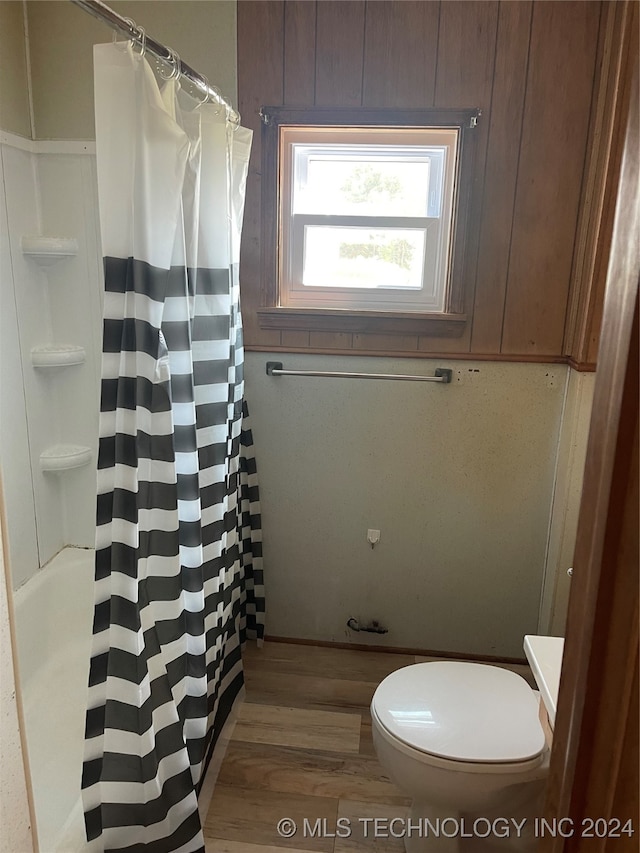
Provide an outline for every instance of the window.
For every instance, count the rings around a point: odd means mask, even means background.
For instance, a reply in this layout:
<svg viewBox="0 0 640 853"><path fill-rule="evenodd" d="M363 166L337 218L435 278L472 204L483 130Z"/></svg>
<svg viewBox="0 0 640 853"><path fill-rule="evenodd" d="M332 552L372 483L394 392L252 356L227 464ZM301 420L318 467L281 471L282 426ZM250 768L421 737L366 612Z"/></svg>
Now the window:
<svg viewBox="0 0 640 853"><path fill-rule="evenodd" d="M464 235L470 183L468 131L475 122L476 111L440 111L328 110L265 109L266 125L263 143L263 253L267 307L258 311L261 325L271 328L293 328L400 332L425 328L425 321L435 321L444 335L462 333L462 273L464 257Z"/></svg>
<svg viewBox="0 0 640 853"><path fill-rule="evenodd" d="M294 306L443 312L447 277L458 136L458 129L282 127L280 137L281 164L280 195L282 208L280 252L280 304Z"/></svg>

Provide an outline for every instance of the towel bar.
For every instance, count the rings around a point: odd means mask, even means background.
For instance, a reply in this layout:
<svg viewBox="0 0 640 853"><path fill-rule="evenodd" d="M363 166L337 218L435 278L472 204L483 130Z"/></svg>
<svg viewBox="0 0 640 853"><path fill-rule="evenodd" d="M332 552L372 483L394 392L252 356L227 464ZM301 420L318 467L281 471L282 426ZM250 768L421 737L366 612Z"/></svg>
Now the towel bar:
<svg viewBox="0 0 640 853"><path fill-rule="evenodd" d="M342 378L394 380L432 382L447 384L452 382L452 369L436 368L433 376L401 374L363 373L302 370L288 370L283 368L282 362L266 362L266 374L270 376L296 376Z"/></svg>

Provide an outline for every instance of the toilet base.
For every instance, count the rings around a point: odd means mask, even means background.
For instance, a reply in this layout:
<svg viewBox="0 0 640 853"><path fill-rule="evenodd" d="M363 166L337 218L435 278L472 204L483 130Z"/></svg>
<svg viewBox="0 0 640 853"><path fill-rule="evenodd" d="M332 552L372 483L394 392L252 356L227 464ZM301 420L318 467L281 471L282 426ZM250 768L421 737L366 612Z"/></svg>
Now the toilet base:
<svg viewBox="0 0 640 853"><path fill-rule="evenodd" d="M544 801L544 782L530 787L524 798L522 790L507 789L505 799L501 807L496 810L484 809L482 815L456 814L448 808L446 816L442 809L426 803L414 802L411 807L407 822L404 843L406 853L535 853L538 840L535 836L535 819L541 814Z"/></svg>
<svg viewBox="0 0 640 853"><path fill-rule="evenodd" d="M450 814L443 818L440 810L435 810L430 804L413 802L409 813L404 843L406 853L428 853L435 851L439 853L461 853L459 841L459 829L460 821L458 816Z"/></svg>

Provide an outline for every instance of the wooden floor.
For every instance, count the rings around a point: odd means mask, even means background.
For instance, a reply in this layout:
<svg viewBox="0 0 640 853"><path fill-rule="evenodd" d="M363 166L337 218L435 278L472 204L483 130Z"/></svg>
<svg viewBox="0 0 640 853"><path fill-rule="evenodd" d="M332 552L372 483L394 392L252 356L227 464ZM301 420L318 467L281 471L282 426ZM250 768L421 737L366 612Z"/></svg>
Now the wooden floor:
<svg viewBox="0 0 640 853"><path fill-rule="evenodd" d="M221 768L205 824L206 853L300 853L307 850L346 853L375 849L384 853L403 852L402 838L372 837L373 823L366 818L405 818L409 801L382 772L374 753L369 707L374 691L382 679L397 668L433 659L389 653L337 649L267 642L261 650L250 644L245 654L246 700L241 707L231 741ZM278 832L277 825L284 817L294 821L298 829L289 839ZM337 827L351 826L351 837L333 837L339 818L349 818ZM528 666L509 666L532 682Z"/></svg>

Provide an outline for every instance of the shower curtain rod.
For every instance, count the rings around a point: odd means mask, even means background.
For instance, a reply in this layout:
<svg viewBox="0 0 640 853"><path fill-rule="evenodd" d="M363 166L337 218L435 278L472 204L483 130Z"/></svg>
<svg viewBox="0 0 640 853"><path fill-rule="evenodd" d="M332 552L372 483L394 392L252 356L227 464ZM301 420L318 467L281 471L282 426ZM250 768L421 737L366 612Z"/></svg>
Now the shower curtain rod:
<svg viewBox="0 0 640 853"><path fill-rule="evenodd" d="M100 0L71 0L71 2L101 21L131 39L137 40L143 51L149 51L157 57L175 68L179 66L179 73L186 78L202 92L206 93L208 99L226 108L229 120L238 126L240 122L240 115L222 95L217 88L211 85L205 76L195 71L191 67L181 60L176 52L146 34L143 28L137 26L134 21L121 16Z"/></svg>

